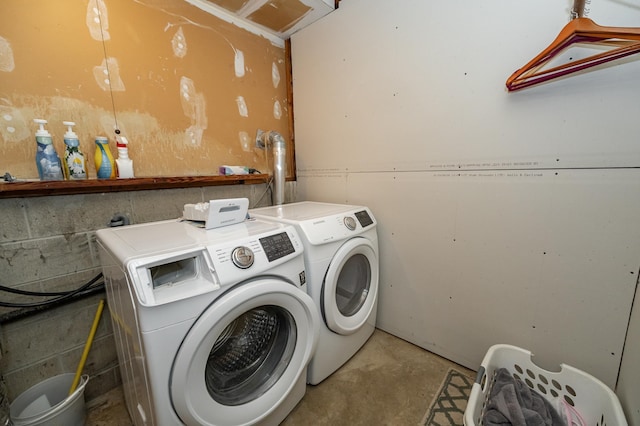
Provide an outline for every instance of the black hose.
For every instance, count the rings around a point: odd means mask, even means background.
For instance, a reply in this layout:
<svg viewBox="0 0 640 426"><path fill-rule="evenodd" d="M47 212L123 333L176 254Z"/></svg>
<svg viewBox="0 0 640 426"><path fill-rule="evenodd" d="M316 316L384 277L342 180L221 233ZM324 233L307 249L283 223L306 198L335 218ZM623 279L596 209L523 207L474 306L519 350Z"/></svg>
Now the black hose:
<svg viewBox="0 0 640 426"><path fill-rule="evenodd" d="M18 309L0 315L0 325L19 320L45 311L53 308L59 306L83 299L105 291L104 284L99 284L91 287L81 292L76 294L72 297L56 301L56 302L41 306Z"/></svg>
<svg viewBox="0 0 640 426"><path fill-rule="evenodd" d="M55 292L41 292L22 290L14 288L4 286L0 285L0 291L17 294L29 296L41 297L56 296L64 296L68 294L74 290L67 291ZM95 283L103 275L99 274L95 277L88 283L89 285ZM0 301L0 306L5 302Z"/></svg>
<svg viewBox="0 0 640 426"><path fill-rule="evenodd" d="M69 299L87 289L104 277L100 272L97 276L85 284L74 290L63 292L34 292L15 289L4 286L0 286L0 290L7 292L32 296L57 296L47 300L38 302L22 303L16 303L0 301L0 307L15 308L30 308L44 306L58 303L66 299Z"/></svg>

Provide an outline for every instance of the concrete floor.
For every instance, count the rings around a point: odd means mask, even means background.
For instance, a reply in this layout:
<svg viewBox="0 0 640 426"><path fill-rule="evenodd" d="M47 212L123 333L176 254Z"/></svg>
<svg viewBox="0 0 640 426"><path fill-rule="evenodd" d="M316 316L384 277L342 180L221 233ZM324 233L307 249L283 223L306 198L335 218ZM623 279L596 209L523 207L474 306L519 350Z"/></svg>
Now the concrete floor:
<svg viewBox="0 0 640 426"><path fill-rule="evenodd" d="M418 425L450 367L455 366L461 370L466 370L460 366L382 331L376 330L364 347L338 371L317 386L308 385L305 397L284 421L281 426L336 425ZM88 413L87 426L131 426L132 422L127 414L121 388L117 388L104 395L87 403Z"/></svg>

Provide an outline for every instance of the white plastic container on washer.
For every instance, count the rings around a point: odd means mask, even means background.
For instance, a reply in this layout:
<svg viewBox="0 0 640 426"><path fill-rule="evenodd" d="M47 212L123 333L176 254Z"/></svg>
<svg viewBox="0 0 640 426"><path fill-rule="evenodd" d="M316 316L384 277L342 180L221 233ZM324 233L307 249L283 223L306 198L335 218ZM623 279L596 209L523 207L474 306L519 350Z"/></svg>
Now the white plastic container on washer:
<svg viewBox="0 0 640 426"><path fill-rule="evenodd" d="M547 371L534 364L531 352L512 345L499 344L491 347L485 356L480 367L468 401L464 416L464 426L483 426L483 411L495 379L495 371L501 368L506 368L510 374L522 380L531 388L550 401L556 398L561 398L578 412L588 425L604 425L627 426L628 424L621 406L617 397L613 391L601 381L585 372L565 364L560 364L560 372Z"/></svg>

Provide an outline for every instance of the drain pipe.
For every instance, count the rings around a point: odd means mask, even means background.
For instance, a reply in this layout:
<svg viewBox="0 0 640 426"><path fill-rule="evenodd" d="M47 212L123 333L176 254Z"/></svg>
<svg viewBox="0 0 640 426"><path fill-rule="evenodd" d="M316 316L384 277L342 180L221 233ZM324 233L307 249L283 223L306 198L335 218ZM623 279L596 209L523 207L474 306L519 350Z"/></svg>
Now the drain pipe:
<svg viewBox="0 0 640 426"><path fill-rule="evenodd" d="M286 164L286 143L282 135L275 131L263 132L262 130L258 130L256 141L256 145L260 148L267 149L272 149L273 153L274 168L273 169L273 183L274 187L273 194L273 201L274 205L282 205L284 202L284 195Z"/></svg>

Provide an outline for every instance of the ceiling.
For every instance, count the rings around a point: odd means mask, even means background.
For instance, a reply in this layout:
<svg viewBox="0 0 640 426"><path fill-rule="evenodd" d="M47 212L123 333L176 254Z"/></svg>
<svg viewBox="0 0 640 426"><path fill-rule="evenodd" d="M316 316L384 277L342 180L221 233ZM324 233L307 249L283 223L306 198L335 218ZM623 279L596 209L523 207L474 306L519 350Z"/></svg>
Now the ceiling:
<svg viewBox="0 0 640 426"><path fill-rule="evenodd" d="M284 40L288 39L293 33L328 14L335 9L335 0L186 0L208 12L248 30L265 36L277 44L284 44Z"/></svg>

